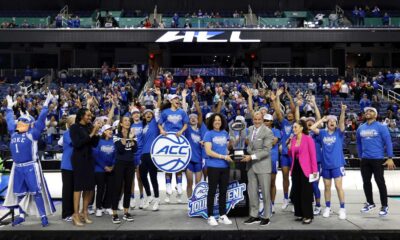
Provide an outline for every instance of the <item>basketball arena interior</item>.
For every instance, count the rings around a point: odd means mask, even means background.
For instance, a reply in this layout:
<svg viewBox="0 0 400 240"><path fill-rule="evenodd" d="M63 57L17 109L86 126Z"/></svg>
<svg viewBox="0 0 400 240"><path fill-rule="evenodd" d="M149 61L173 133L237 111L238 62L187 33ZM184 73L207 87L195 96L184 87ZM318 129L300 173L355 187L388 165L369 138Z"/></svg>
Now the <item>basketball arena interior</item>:
<svg viewBox="0 0 400 240"><path fill-rule="evenodd" d="M178 0L116 1L94 0L17 0L0 2L0 180L0 239L203 239L249 240L254 239L400 239L400 185L398 181L400 162L400 71L400 1L314 0L228 0L210 1ZM65 132L75 129L68 123L71 116L80 116L81 109L91 114L90 125L97 130L90 138L102 142L115 140L117 166L119 157L117 141L121 142L127 152L129 139L136 158L130 174L124 172L119 186L108 176L114 167L97 170L98 156L105 148L92 146L89 140L83 144L89 148L88 163L97 167L80 173L65 168L66 142ZM322 161L321 178L313 183L313 214L311 218L299 216L293 190L296 186L296 162L302 150L291 159L284 153L297 133L286 133L286 121L303 128L300 122L311 123L309 132L317 132ZM207 189L214 175L207 171L207 160L230 161L228 169L227 213L213 225L207 214ZM255 225L251 214L250 171L267 171L271 215L262 218L261 212ZM250 153L257 142L258 116L265 123L271 122L276 141L266 151L267 169L251 170L257 156ZM214 126L206 120L210 117L214 121L219 116L229 138L227 155L216 154L210 132ZM51 196L43 201L55 206L55 211L44 215L24 214L18 190L35 197L26 207L40 210L36 196ZM40 131L28 149L18 149L20 126L29 122L27 131ZM77 173L84 183L93 181L92 197L75 201L77 181ZM17 169L33 162L38 163L36 182L40 182L37 193L32 194L31 178ZM369 126L371 113L381 132L365 137L362 129ZM365 162L371 161L368 151L382 162L367 177ZM124 137L125 118L133 124L140 123L140 141L138 131ZM340 173L326 168L330 159L340 159ZM335 119L337 135L326 140L324 133L329 134L330 119ZM194 143L192 131L197 131L198 121L207 130ZM387 134L369 146L360 144L382 132ZM75 138L71 134L73 153L70 162L79 157ZM71 189L66 190L65 170L73 179ZM72 198L66 200L66 191L74 194L74 209L67 213L67 204L72 210ZM28 161L19 162L20 152L30 152ZM8 199L13 193L18 200L15 206L7 205ZM329 146L339 141L340 151L328 152ZM183 119L171 117L171 110L183 112ZM109 191L112 202L120 205L116 211L107 199ZM266 184L258 182L260 186L260 205L265 193L261 189ZM149 131L155 134L155 140L145 140ZM186 163L174 162L176 157L188 159ZM110 129L119 130L111 133L111 138L105 133ZM196 154L193 145L197 143L200 153ZM17 189L20 184L28 189ZM178 126L184 120L184 129ZM288 165L282 156L291 161Z"/></svg>

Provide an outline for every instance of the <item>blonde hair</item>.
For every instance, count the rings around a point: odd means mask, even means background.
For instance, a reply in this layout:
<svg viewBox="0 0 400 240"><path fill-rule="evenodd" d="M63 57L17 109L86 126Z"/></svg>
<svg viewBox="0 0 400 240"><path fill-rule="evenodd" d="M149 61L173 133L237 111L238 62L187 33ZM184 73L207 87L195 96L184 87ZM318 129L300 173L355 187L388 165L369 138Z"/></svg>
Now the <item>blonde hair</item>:
<svg viewBox="0 0 400 240"><path fill-rule="evenodd" d="M71 126L75 123L76 117L76 115L70 115L67 117L66 126L67 128L71 128L69 127Z"/></svg>

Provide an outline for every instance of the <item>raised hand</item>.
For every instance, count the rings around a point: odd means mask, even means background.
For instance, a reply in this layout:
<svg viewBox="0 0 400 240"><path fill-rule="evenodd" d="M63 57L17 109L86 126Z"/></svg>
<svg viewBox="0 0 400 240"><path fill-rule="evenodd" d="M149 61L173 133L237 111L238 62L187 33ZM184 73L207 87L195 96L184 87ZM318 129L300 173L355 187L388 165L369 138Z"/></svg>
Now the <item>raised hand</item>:
<svg viewBox="0 0 400 240"><path fill-rule="evenodd" d="M284 90L281 88L279 88L276 93L276 96L279 97L283 94Z"/></svg>
<svg viewBox="0 0 400 240"><path fill-rule="evenodd" d="M271 90L270 97L271 101L275 101L277 97L276 96L274 92L272 91Z"/></svg>
<svg viewBox="0 0 400 240"><path fill-rule="evenodd" d="M7 107L8 109L12 109L12 108L15 104L17 102L14 102L12 96L8 95L7 95L6 99L7 103Z"/></svg>
<svg viewBox="0 0 400 240"><path fill-rule="evenodd" d="M298 99L296 102L297 106L299 106L299 107L303 105L303 101L304 103L303 99Z"/></svg>
<svg viewBox="0 0 400 240"><path fill-rule="evenodd" d="M154 93L157 93L155 94L159 96L160 94L161 96L161 92L160 88L155 88Z"/></svg>
<svg viewBox="0 0 400 240"><path fill-rule="evenodd" d="M341 101L341 111L343 112L347 110L347 105L344 105Z"/></svg>

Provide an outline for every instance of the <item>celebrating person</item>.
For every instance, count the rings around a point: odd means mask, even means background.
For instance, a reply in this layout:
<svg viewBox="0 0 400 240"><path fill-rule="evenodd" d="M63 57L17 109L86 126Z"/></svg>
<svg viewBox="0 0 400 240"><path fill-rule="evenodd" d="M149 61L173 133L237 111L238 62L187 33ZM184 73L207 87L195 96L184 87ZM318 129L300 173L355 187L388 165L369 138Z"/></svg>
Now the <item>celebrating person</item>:
<svg viewBox="0 0 400 240"><path fill-rule="evenodd" d="M10 149L12 158L14 162L11 172L7 195L3 206L8 207L19 206L19 214L12 223L13 226L19 225L25 221L25 214L36 215L40 217L42 226L45 227L49 225L47 215L54 213L55 209L47 188L47 184L43 175L40 162L38 162L37 147L37 142L45 126L46 117L48 112L48 105L53 97L49 91L37 121L35 122L32 116L21 114L15 125L13 109L12 109L15 104L11 96L6 96L7 106L6 118L8 130L11 136ZM31 206L34 200L36 207Z"/></svg>
<svg viewBox="0 0 400 240"><path fill-rule="evenodd" d="M205 149L208 156L207 160L208 182L209 185L207 199L207 203L208 225L215 226L219 223L228 224L232 224L232 222L226 215L226 199L227 189L229 182L229 162L233 161L228 153L229 135L226 131L227 124L225 118L220 114L213 114L208 121L207 128L210 130L204 135ZM219 190L219 196L218 200L219 210L219 216L218 223L214 216L214 202L217 186Z"/></svg>

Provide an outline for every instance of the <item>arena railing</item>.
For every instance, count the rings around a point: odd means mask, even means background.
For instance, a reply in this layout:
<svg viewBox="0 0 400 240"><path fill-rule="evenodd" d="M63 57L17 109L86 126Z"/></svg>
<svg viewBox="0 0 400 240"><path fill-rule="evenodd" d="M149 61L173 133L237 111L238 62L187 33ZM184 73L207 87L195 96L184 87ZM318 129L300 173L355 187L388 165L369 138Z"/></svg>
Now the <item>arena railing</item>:
<svg viewBox="0 0 400 240"><path fill-rule="evenodd" d="M102 68L69 68L67 71L68 75L71 76L80 76L80 77L84 76L91 77L95 77L101 75L102 75ZM133 68L118 68L118 70L122 70L123 72L127 71L128 72L132 72L133 70Z"/></svg>
<svg viewBox="0 0 400 240"><path fill-rule="evenodd" d="M337 76L339 72L337 68L262 68L262 76Z"/></svg>
<svg viewBox="0 0 400 240"><path fill-rule="evenodd" d="M198 75L203 76L245 76L249 75L249 69L247 68L161 68L162 73L170 72L172 75L177 76L194 76Z"/></svg>
<svg viewBox="0 0 400 240"><path fill-rule="evenodd" d="M0 76L13 77L21 77L25 76L25 73L26 69L0 69ZM30 70L34 71L33 72L37 71L39 76L43 76L48 75L54 76L54 70L52 69L40 69L34 68Z"/></svg>

